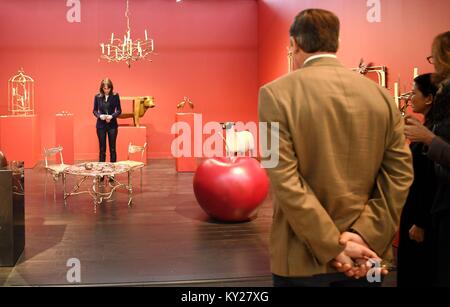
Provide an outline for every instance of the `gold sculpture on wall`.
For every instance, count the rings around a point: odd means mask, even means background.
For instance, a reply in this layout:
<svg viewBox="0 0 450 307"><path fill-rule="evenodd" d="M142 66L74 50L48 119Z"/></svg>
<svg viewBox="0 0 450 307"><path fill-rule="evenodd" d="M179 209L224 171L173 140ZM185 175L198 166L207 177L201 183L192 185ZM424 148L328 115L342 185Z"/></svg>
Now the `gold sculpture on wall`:
<svg viewBox="0 0 450 307"><path fill-rule="evenodd" d="M406 117L407 109L410 105L411 100L413 96L413 91L406 92L401 94L399 89L400 83L400 77L399 75L397 82L394 83L394 99L401 113L402 117ZM414 67L413 72L413 80L419 75L419 71L417 67Z"/></svg>
<svg viewBox="0 0 450 307"><path fill-rule="evenodd" d="M20 69L17 75L11 77L8 81L8 111L14 115L30 115L34 114L34 81L31 77L26 75L23 69Z"/></svg>
<svg viewBox="0 0 450 307"><path fill-rule="evenodd" d="M121 101L122 100L132 101L133 107L133 112L131 113L123 113L118 117L121 118L133 118L133 123L135 127L140 127L140 118L144 116L148 108L155 108L154 97L150 96L138 96L136 97L121 97Z"/></svg>
<svg viewBox="0 0 450 307"><path fill-rule="evenodd" d="M377 76L378 84L383 87L387 88L386 77L386 73L387 69L386 66L371 66L371 63L364 63L364 59L362 57L359 64L357 68L353 68L352 70L357 72L361 74L362 75L366 75L370 73L375 73Z"/></svg>

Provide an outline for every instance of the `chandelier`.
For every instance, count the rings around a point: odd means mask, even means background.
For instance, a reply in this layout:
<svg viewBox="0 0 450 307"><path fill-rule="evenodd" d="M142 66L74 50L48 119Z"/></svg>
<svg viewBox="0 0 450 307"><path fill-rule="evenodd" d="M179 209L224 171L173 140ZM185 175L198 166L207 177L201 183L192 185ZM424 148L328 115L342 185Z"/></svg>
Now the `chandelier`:
<svg viewBox="0 0 450 307"><path fill-rule="evenodd" d="M127 31L123 38L123 39L115 37L114 33L111 34L111 38L109 43L101 43L100 45L102 53L100 59L110 62L125 62L130 69L132 62L139 60L145 60L150 54L154 53L154 43L153 39L149 39L148 36L147 30L144 31L145 36L145 40L137 39L133 40L131 37L129 14L129 1L127 0L126 3L126 9L125 14L127 21Z"/></svg>

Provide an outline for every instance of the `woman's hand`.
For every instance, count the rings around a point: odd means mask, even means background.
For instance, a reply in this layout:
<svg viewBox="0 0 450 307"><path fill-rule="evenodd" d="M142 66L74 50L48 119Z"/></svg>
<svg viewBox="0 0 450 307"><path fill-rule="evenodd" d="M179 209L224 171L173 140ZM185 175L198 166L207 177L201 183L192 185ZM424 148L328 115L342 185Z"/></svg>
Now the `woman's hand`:
<svg viewBox="0 0 450 307"><path fill-rule="evenodd" d="M423 143L427 145L430 145L435 136L433 132L432 132L426 127L418 120L415 118L411 116L407 116L405 120L406 120L406 124L404 132L406 137L412 142L418 142Z"/></svg>
<svg viewBox="0 0 450 307"><path fill-rule="evenodd" d="M102 114L99 116L101 120L106 120L107 116L108 115Z"/></svg>
<svg viewBox="0 0 450 307"><path fill-rule="evenodd" d="M413 225L409 231L409 235L410 239L419 243L423 242L424 240L424 229L419 227L415 225Z"/></svg>
<svg viewBox="0 0 450 307"><path fill-rule="evenodd" d="M111 115L107 115L105 120L106 120L107 123L110 123L113 117Z"/></svg>

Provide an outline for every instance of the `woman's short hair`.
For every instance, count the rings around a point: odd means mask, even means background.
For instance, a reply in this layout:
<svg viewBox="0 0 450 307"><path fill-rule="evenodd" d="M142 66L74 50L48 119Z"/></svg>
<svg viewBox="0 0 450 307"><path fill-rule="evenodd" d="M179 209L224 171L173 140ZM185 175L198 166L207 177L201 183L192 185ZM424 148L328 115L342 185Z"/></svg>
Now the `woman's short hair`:
<svg viewBox="0 0 450 307"><path fill-rule="evenodd" d="M436 72L440 78L442 80L446 78L450 77L450 31L439 34L434 40L432 46L432 55L435 62Z"/></svg>
<svg viewBox="0 0 450 307"><path fill-rule="evenodd" d="M339 42L340 22L337 16L333 13L329 11L321 9L308 9L299 13L296 17L290 29L290 36L294 38L298 46L304 51L308 53L323 52L327 52L336 53L339 46Z"/></svg>
<svg viewBox="0 0 450 307"><path fill-rule="evenodd" d="M99 90L100 94L104 96L105 94L103 88L105 85L106 87L111 89L111 94L113 91L113 85L112 81L108 78L106 78L102 80L100 86Z"/></svg>

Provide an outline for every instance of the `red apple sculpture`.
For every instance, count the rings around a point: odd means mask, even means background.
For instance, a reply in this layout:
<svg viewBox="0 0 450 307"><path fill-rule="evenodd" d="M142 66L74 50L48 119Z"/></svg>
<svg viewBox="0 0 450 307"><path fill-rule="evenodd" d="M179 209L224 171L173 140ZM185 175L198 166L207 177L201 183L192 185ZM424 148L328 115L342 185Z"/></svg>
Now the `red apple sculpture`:
<svg viewBox="0 0 450 307"><path fill-rule="evenodd" d="M232 157L228 158L214 158L208 159L199 165L195 174L193 182L194 191L197 201L205 212L214 219L227 222L241 222L246 221L254 217L260 204L264 201L267 195L269 186L269 181L265 171L257 160L249 157Z"/></svg>

